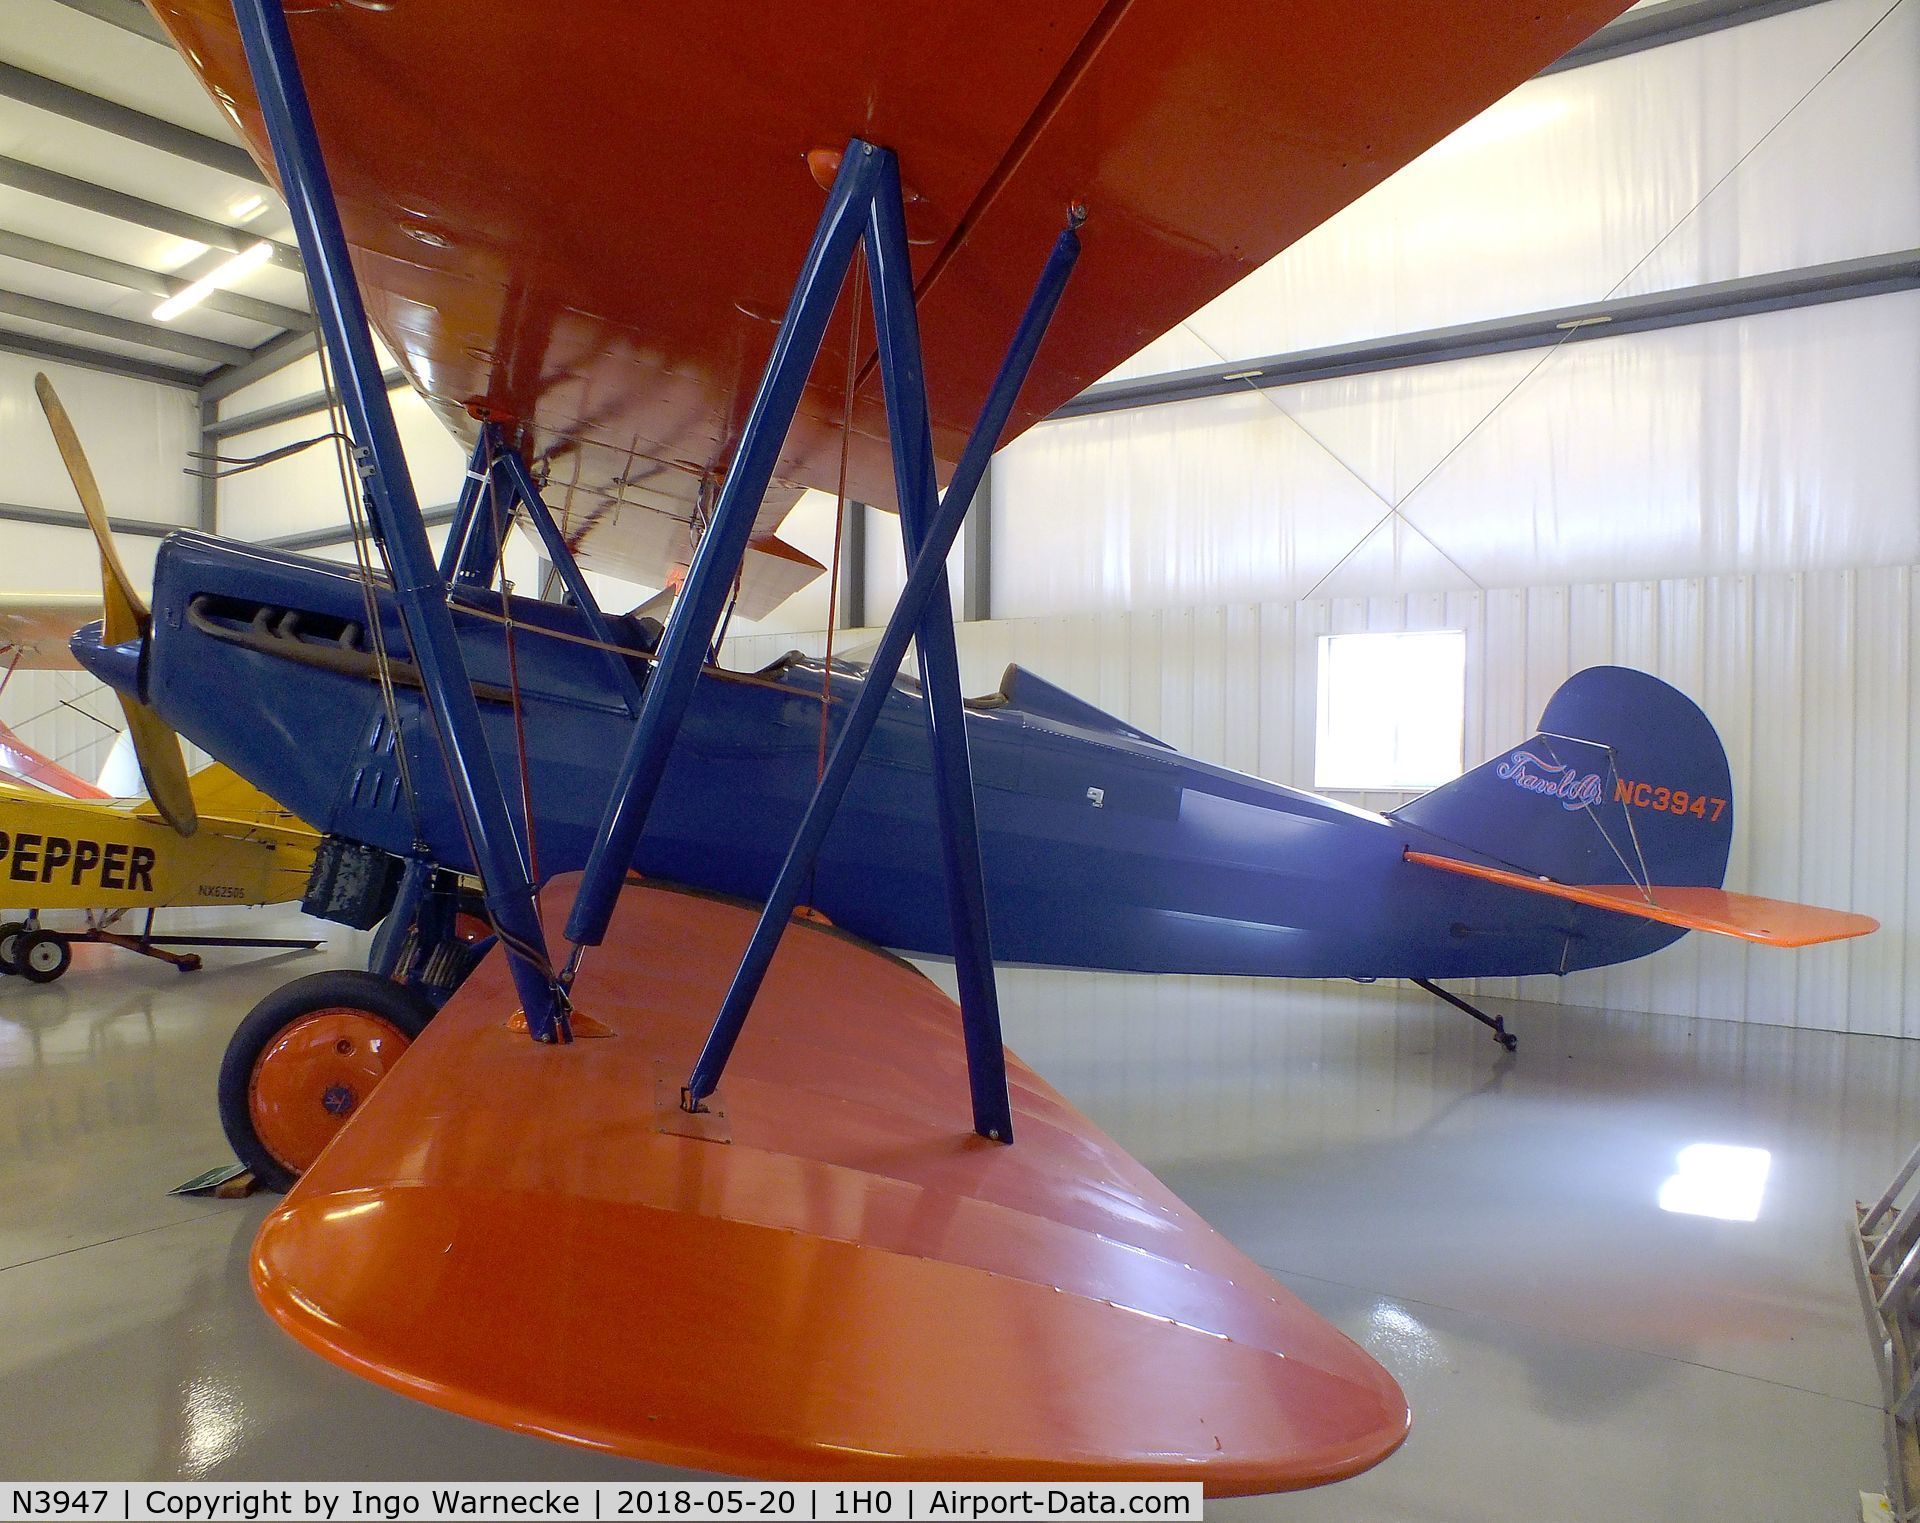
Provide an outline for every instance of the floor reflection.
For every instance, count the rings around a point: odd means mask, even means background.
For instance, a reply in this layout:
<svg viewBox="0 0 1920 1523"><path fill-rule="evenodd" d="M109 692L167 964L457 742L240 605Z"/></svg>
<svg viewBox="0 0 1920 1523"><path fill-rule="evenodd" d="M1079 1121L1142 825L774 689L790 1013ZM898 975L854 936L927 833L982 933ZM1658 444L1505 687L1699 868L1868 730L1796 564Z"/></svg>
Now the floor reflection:
<svg viewBox="0 0 1920 1523"><path fill-rule="evenodd" d="M1879 1476L1873 1373L1841 1234L1848 1201L1876 1190L1920 1135L1920 1043L1493 1001L1521 1038L1511 1057L1467 1018L1415 990L1007 970L1000 979L1009 1042L1215 1225L1396 1371L1417 1413L1408 1448L1372 1474L1327 1493L1210 1506L1219 1517L1539 1518L1816 1516ZM192 976L89 949L58 985L0 982L0 1326L0 1384L27 1393L0 1427L0 1472L13 1477L535 1477L634 1474L634 1468L453 1419L361 1383L307 1354L268 1326L247 1292L245 1255L263 1205L169 1199L165 1190L226 1156L211 1092L225 1039L252 1001L294 975L363 958L364 940L335 933L327 951L300 957L218 953ZM285 917L257 916L238 929L272 935Z"/></svg>

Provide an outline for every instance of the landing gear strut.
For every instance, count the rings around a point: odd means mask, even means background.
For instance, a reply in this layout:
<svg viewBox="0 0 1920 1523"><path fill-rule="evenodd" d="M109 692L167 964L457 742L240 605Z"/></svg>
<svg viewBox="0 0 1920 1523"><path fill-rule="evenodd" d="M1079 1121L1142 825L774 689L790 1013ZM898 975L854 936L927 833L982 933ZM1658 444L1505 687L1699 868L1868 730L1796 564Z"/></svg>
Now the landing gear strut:
<svg viewBox="0 0 1920 1523"><path fill-rule="evenodd" d="M1412 982L1420 988L1469 1015L1489 1028L1500 1045L1508 1052L1517 1050L1517 1036L1507 1031L1502 1017L1489 1015L1460 997L1423 978L1413 978Z"/></svg>

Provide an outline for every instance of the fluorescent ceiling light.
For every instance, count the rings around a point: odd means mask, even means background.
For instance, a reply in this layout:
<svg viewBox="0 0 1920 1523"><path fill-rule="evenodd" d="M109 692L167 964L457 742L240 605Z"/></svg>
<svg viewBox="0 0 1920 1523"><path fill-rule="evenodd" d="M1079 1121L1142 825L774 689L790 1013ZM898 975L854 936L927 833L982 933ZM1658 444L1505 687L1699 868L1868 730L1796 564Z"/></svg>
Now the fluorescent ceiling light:
<svg viewBox="0 0 1920 1523"><path fill-rule="evenodd" d="M230 284L267 261L273 250L268 242L259 242L233 257L156 306L152 315L157 320L168 321L205 300L211 293Z"/></svg>
<svg viewBox="0 0 1920 1523"><path fill-rule="evenodd" d="M157 262L166 270L177 269L207 252L207 245L196 241L181 239L170 239L166 248L157 257Z"/></svg>
<svg viewBox="0 0 1920 1523"><path fill-rule="evenodd" d="M230 215L238 221L248 221L260 215L266 208L265 198L257 194L244 197L232 203L229 208Z"/></svg>

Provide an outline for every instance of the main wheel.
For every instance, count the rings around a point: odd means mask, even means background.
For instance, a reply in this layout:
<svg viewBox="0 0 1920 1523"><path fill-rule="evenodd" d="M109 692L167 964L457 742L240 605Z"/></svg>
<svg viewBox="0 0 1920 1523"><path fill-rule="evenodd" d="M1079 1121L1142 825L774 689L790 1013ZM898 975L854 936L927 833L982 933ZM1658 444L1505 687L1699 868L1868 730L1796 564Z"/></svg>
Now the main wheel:
<svg viewBox="0 0 1920 1523"><path fill-rule="evenodd" d="M340 970L311 975L291 982L260 1001L236 1029L223 1058L217 1089L222 1126L236 1154L266 1189L288 1190L363 1102L433 1016L432 1006L402 985L364 970Z"/></svg>
<svg viewBox="0 0 1920 1523"><path fill-rule="evenodd" d="M31 929L28 922L21 920L8 920L0 923L0 975L12 975L20 972L15 958L15 945L20 934Z"/></svg>
<svg viewBox="0 0 1920 1523"><path fill-rule="evenodd" d="M33 983L50 983L62 977L70 966L72 958L71 947L66 937L57 932L40 929L26 931L18 935L13 942L13 954L16 971Z"/></svg>

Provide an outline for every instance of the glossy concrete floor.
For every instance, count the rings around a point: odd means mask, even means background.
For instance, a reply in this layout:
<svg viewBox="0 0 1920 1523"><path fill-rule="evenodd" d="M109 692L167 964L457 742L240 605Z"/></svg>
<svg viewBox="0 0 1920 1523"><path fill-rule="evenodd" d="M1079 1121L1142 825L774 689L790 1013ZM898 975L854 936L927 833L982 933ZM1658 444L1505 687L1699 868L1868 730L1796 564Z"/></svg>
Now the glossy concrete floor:
<svg viewBox="0 0 1920 1523"><path fill-rule="evenodd" d="M1236 1242L1383 1360L1403 1382L1416 1418L1408 1446L1375 1472L1324 1492L1213 1504L1213 1518L1511 1520L1835 1520L1859 1516L1856 1492L1883 1485L1874 1375L1842 1237L1850 1200L1876 1191L1920 1133L1920 1043L1510 1004L1522 1051L1505 1057L1476 1025L1418 994L1378 988L1008 972L1001 975L1010 1040L1028 1059ZM254 999L289 977L362 956L362 938L336 934L322 953L214 956L195 976L88 948L62 984L0 986L0 1478L540 1478L634 1475L636 1468L444 1415L367 1385L306 1354L268 1325L246 1289L245 1252L266 1203L172 1199L165 1189L226 1157L210 1094L224 1038ZM244 927L265 935L288 920L258 915Z"/></svg>

